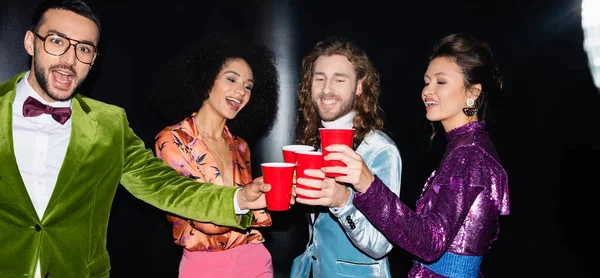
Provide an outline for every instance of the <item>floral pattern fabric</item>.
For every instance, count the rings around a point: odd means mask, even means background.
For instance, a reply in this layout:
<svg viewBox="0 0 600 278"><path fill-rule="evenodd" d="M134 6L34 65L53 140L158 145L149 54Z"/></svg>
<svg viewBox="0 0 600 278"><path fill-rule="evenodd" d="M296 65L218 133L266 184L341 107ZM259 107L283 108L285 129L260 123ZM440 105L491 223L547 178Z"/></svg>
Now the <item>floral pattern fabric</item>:
<svg viewBox="0 0 600 278"><path fill-rule="evenodd" d="M192 115L181 122L164 128L155 138L155 147L156 155L181 174L201 182L209 182L222 185L223 181L220 170L217 166L217 159L212 155L197 129ZM226 250L242 245L252 243L263 243L264 239L261 233L255 229L239 230L213 224L191 220L168 214L167 219L173 226L173 235L175 244L182 246L189 251L201 251L210 252ZM231 154L231 167L233 167L233 185L223 185L226 186L244 186L252 181L250 162L250 151L248 145L242 138L232 135L226 126L223 133L228 143ZM263 227L271 225L271 216L265 209L253 211L254 216L251 227Z"/></svg>

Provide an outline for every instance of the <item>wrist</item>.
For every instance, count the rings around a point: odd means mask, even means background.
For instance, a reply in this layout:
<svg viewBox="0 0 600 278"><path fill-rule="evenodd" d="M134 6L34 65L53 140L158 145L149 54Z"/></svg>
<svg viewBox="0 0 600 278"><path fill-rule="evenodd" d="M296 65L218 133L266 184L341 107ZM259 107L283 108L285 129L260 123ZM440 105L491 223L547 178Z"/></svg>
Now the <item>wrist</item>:
<svg viewBox="0 0 600 278"><path fill-rule="evenodd" d="M345 207L348 202L350 198L351 193L349 188L346 189L349 189L344 191L342 199L340 200L341 202L336 206L334 206L338 209L342 209L341 208Z"/></svg>
<svg viewBox="0 0 600 278"><path fill-rule="evenodd" d="M363 193L368 190L368 188L372 185L375 180L375 176L374 175L370 175L369 179L360 185L363 185L359 188L356 188L356 189L359 193Z"/></svg>
<svg viewBox="0 0 600 278"><path fill-rule="evenodd" d="M248 209L248 205L247 200L244 196L244 188L242 188L238 190L237 189L235 199L236 197L237 204L240 210L246 210Z"/></svg>

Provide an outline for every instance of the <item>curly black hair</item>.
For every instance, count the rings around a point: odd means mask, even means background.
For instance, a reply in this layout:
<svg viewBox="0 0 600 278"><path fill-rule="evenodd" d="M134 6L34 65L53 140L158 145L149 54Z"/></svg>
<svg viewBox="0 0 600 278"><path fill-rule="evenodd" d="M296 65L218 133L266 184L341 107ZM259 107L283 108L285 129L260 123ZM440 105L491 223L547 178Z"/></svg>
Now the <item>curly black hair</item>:
<svg viewBox="0 0 600 278"><path fill-rule="evenodd" d="M162 115L165 123L169 125L177 123L198 110L212 88L219 72L229 60L239 58L245 60L250 67L253 73L254 84L249 102L238 114L234 119L227 121L227 125L232 133L243 138L250 144L268 132L273 126L278 107L279 87L279 77L277 72L274 53L264 45L220 32L214 31L203 38L186 45L183 50L154 76L154 82L152 87L150 101Z"/></svg>

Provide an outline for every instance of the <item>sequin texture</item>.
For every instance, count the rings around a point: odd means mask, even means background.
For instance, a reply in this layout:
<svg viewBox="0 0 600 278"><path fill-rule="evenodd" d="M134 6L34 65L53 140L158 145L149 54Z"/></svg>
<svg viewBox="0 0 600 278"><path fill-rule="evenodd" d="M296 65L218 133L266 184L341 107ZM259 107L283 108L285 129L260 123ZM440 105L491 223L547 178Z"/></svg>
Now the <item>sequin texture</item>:
<svg viewBox="0 0 600 278"><path fill-rule="evenodd" d="M355 194L353 202L376 227L398 246L414 254L416 258L412 268L409 273L409 277L442 277L423 266L421 262L428 263L436 261L446 252L470 256L484 256L498 236L499 229L498 216L509 214L508 178L485 128L485 122L473 122L454 129L447 133L448 144L440 165L427 179L414 211L404 204L377 177L366 192Z"/></svg>

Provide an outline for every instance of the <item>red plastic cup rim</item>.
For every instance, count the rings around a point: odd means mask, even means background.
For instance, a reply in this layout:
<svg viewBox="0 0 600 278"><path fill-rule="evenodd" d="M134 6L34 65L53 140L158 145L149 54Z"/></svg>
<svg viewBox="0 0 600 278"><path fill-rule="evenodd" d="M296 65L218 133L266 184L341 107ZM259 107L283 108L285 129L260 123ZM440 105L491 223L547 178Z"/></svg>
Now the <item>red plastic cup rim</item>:
<svg viewBox="0 0 600 278"><path fill-rule="evenodd" d="M268 167L277 167L284 168L289 167L293 167L297 166L293 163L279 162L267 162L265 163L261 163L261 166Z"/></svg>
<svg viewBox="0 0 600 278"><path fill-rule="evenodd" d="M315 150L315 147L307 145L287 145L282 147L282 150L298 152L299 151L311 151Z"/></svg>
<svg viewBox="0 0 600 278"><path fill-rule="evenodd" d="M355 130L355 128L339 128L325 127L321 127L323 128L319 128L319 130Z"/></svg>
<svg viewBox="0 0 600 278"><path fill-rule="evenodd" d="M322 152L318 151L297 151L294 153L298 154L313 155L317 156L321 156L322 154Z"/></svg>

